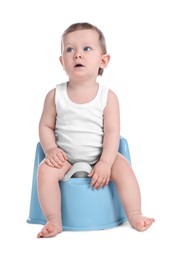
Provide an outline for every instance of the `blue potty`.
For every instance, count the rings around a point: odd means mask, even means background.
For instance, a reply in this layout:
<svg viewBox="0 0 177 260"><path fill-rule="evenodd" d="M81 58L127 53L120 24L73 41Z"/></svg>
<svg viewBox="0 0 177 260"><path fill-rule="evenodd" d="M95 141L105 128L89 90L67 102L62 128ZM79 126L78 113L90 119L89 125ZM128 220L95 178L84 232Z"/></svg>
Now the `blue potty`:
<svg viewBox="0 0 177 260"><path fill-rule="evenodd" d="M123 207L118 196L116 188L115 183L111 182L105 187L98 190L93 190L90 185L91 178L81 177L73 178L67 174L67 176L61 181L59 183L61 191L61 198L62 220L63 230L77 231L82 230L93 230L106 229L117 226L128 220L127 219ZM44 153L39 142L36 148L35 160L34 164L33 177L30 206L29 215L27 222L34 224L45 224L46 220L41 210L38 198L37 189L37 171L39 163L44 159ZM121 137L120 140L119 151L131 164L129 149L127 141L125 138ZM90 172L88 167L84 167L78 171Z"/></svg>

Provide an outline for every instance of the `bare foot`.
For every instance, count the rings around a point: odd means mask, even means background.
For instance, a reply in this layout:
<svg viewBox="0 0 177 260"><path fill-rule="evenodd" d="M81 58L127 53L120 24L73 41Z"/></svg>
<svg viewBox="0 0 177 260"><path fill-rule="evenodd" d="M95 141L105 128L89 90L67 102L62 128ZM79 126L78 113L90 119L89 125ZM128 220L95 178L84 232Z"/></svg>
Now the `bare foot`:
<svg viewBox="0 0 177 260"><path fill-rule="evenodd" d="M62 232L62 226L50 221L47 222L47 223L38 234L37 237L38 238L47 238L56 236L57 234Z"/></svg>
<svg viewBox="0 0 177 260"><path fill-rule="evenodd" d="M152 224L152 223L156 221L152 218L149 218L144 216L140 214L135 214L137 215L132 215L129 220L130 225L135 229L138 231L144 231L148 229Z"/></svg>

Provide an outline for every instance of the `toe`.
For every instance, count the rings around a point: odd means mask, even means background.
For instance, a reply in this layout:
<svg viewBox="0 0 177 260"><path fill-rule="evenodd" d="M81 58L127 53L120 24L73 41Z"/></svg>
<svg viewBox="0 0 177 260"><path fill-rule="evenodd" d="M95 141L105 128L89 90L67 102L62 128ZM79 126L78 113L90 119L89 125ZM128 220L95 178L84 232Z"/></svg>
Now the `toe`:
<svg viewBox="0 0 177 260"><path fill-rule="evenodd" d="M38 233L37 237L40 238L46 238L56 236L60 231L61 233L60 229L56 228L58 227L56 226L52 223L47 223L45 227L44 225L44 228Z"/></svg>
<svg viewBox="0 0 177 260"><path fill-rule="evenodd" d="M154 220L149 218L145 218L141 220L140 221L137 226L137 229L140 231L144 231L148 229L152 224L154 221Z"/></svg>
<svg viewBox="0 0 177 260"><path fill-rule="evenodd" d="M52 234L54 230L54 228L51 224L48 224L38 233L37 237L39 238L51 236L49 235Z"/></svg>

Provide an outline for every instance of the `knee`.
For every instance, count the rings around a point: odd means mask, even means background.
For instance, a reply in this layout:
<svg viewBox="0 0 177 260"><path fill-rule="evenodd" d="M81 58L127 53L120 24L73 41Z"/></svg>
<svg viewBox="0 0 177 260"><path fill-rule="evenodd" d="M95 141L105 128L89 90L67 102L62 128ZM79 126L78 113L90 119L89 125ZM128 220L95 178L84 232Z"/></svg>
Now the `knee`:
<svg viewBox="0 0 177 260"><path fill-rule="evenodd" d="M45 162L46 161L42 161L40 165L38 167L38 174L37 172L38 177L38 181L43 181L47 180L54 181L59 181L63 179L65 174L69 169L69 165L66 165L67 161L61 169L59 169L55 167L48 166Z"/></svg>
<svg viewBox="0 0 177 260"><path fill-rule="evenodd" d="M38 190L41 186L42 185L47 181L46 178L46 174L42 174L45 173L45 166L44 168L43 163L42 163L38 166L37 177L37 182ZM45 179L44 177L45 175Z"/></svg>
<svg viewBox="0 0 177 260"><path fill-rule="evenodd" d="M111 176L111 180L116 181L119 179L119 176L124 175L125 175L127 171L128 172L132 171L130 163L122 154L118 153L115 161L112 167Z"/></svg>
<svg viewBox="0 0 177 260"><path fill-rule="evenodd" d="M48 172L48 168L47 170L48 166L45 164L46 163L42 161L39 165L38 167L37 176L38 174L38 179L44 178L44 176L46 176Z"/></svg>

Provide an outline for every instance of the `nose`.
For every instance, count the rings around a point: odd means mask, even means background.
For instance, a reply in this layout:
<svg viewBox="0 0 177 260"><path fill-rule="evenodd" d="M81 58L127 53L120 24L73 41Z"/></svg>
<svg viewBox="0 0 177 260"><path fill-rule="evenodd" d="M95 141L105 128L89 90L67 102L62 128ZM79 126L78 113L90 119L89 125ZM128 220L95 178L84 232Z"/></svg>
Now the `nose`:
<svg viewBox="0 0 177 260"><path fill-rule="evenodd" d="M79 59L77 58L81 59L82 57L81 51L80 53L78 50L75 52L74 59Z"/></svg>

